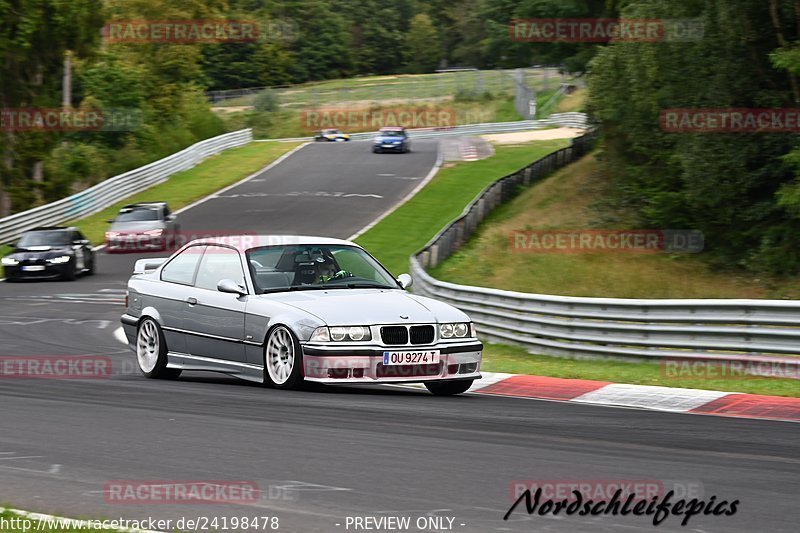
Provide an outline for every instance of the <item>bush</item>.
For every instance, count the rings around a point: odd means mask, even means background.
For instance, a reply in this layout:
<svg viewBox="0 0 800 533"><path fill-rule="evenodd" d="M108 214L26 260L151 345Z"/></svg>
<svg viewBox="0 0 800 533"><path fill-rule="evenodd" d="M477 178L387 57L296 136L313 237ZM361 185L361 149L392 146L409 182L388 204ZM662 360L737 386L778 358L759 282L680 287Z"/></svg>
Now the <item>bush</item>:
<svg viewBox="0 0 800 533"><path fill-rule="evenodd" d="M274 92L270 89L266 89L257 95L254 101L254 109L259 112L271 112L277 110L279 102L278 103L278 98Z"/></svg>

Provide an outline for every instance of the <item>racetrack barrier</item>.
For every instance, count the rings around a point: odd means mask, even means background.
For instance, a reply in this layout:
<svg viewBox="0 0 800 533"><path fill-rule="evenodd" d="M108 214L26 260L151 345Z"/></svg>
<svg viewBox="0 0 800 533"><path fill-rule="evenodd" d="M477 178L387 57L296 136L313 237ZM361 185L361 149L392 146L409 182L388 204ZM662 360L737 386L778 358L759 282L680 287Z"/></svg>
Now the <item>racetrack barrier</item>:
<svg viewBox="0 0 800 533"><path fill-rule="evenodd" d="M127 197L167 180L171 175L192 168L208 157L229 149L247 144L252 141L252 129L245 129L201 141L179 152L141 167L107 179L94 186L63 199L0 219L0 243L6 243L17 238L27 231L36 227L59 224L93 214Z"/></svg>
<svg viewBox="0 0 800 533"><path fill-rule="evenodd" d="M743 361L780 365L783 369L800 365L800 300L715 299L633 299L576 297L525 293L447 283L433 278L425 269L439 265L465 243L494 208L515 196L522 185L527 186L588 153L594 140L594 131L572 140L571 146L550 154L526 167L489 185L467 206L461 215L446 226L410 259L411 274L414 278L414 292L449 303L469 314L482 337L490 341L522 345L532 353L580 357L726 361Z"/></svg>

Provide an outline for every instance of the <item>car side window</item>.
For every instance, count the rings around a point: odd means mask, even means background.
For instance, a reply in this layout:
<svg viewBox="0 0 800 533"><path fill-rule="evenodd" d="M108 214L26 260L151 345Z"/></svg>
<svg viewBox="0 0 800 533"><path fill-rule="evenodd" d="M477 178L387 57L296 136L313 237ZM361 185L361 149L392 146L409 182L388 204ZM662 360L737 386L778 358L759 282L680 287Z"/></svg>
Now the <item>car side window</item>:
<svg viewBox="0 0 800 533"><path fill-rule="evenodd" d="M244 285L244 277L238 252L231 248L220 246L209 245L202 257L195 282L195 287L216 291L218 282L224 279L231 279L240 285Z"/></svg>
<svg viewBox="0 0 800 533"><path fill-rule="evenodd" d="M204 246L193 246L188 248L173 258L161 271L161 280L176 283L190 285L193 283L196 269L203 252Z"/></svg>

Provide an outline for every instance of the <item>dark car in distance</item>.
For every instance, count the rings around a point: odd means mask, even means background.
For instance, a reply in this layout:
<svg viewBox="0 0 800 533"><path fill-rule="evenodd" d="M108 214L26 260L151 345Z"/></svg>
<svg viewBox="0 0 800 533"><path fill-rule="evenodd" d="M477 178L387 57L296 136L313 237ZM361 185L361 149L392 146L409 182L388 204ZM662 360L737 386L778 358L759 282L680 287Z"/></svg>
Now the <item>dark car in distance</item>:
<svg viewBox="0 0 800 533"><path fill-rule="evenodd" d="M24 279L53 279L74 280L80 273L93 274L95 270L95 255L89 240L85 238L76 227L40 227L27 232L13 245L13 251L1 259L7 281L16 281Z"/></svg>

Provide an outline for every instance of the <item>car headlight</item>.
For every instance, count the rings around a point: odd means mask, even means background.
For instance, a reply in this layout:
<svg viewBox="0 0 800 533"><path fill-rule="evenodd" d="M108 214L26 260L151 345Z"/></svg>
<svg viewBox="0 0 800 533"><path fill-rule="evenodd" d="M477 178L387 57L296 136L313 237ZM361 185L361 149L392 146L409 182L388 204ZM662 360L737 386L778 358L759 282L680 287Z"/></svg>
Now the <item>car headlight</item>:
<svg viewBox="0 0 800 533"><path fill-rule="evenodd" d="M2 265L7 266L15 266L19 264L19 261L13 258L9 257L3 257L2 260Z"/></svg>
<svg viewBox="0 0 800 533"><path fill-rule="evenodd" d="M313 342L328 342L332 341L336 342L349 341L367 341L371 340L371 334L369 326L338 326L336 327L319 327L313 333L310 340Z"/></svg>
<svg viewBox="0 0 800 533"><path fill-rule="evenodd" d="M63 264L69 262L71 258L70 256L64 255L66 256L61 256L48 259L47 258L47 262L54 264Z"/></svg>
<svg viewBox="0 0 800 533"><path fill-rule="evenodd" d="M163 232L163 229L154 229L156 230L152 230L144 231L143 233L144 235L153 236L161 236Z"/></svg>
<svg viewBox="0 0 800 533"><path fill-rule="evenodd" d="M105 237L108 238L115 238L120 236L120 232L112 231L108 231L105 233Z"/></svg>
<svg viewBox="0 0 800 533"><path fill-rule="evenodd" d="M440 337L444 339L459 338L465 338L469 336L473 336L474 326L470 323L447 323L439 325L440 333Z"/></svg>

